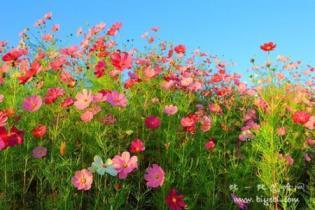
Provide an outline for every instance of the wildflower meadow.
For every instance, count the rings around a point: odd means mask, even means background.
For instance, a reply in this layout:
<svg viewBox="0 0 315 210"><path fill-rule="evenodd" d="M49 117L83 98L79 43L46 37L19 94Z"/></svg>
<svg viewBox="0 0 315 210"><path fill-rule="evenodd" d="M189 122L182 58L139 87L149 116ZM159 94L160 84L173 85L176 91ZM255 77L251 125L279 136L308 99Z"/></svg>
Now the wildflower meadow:
<svg viewBox="0 0 315 210"><path fill-rule="evenodd" d="M315 67L286 56L277 54L277 43L267 40L256 48L260 59L251 59L248 63L250 70L246 76L229 70L231 63L199 49L188 49L184 43L173 43L159 39L159 27L154 26L141 36L146 42L146 47L136 48L128 43L122 43L115 36L124 28L121 22L108 24L100 23L88 28L79 28L74 35L80 42L68 45L60 39L58 35L63 26L55 23L52 13L47 13L31 27L21 32L19 42L15 47L4 41L0 42L0 210L19 209L93 209L116 210L120 209L175 210L187 209L191 210L266 209L280 210L299 209L315 209L315 142L314 137L315 115Z"/></svg>

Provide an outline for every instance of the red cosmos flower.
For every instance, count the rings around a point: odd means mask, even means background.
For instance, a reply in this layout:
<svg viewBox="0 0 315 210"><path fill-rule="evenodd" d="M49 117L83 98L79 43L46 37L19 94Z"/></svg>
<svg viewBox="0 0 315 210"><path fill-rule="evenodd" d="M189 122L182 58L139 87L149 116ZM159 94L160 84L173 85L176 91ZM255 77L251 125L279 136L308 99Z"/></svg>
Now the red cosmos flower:
<svg viewBox="0 0 315 210"><path fill-rule="evenodd" d="M55 102L58 98L58 97L63 96L65 92L64 89L60 88L49 88L45 96L44 100L45 104L50 104Z"/></svg>
<svg viewBox="0 0 315 210"><path fill-rule="evenodd" d="M147 128L151 129L155 129L159 127L161 123L161 122L159 118L153 115L152 115L148 117L147 117L145 121L145 124Z"/></svg>
<svg viewBox="0 0 315 210"><path fill-rule="evenodd" d="M185 54L186 50L186 47L184 45L180 44L181 45L177 45L174 49L177 54Z"/></svg>
<svg viewBox="0 0 315 210"><path fill-rule="evenodd" d="M106 66L106 63L102 60L100 61L99 61L95 67L94 75L98 78L102 77L104 74Z"/></svg>
<svg viewBox="0 0 315 210"><path fill-rule="evenodd" d="M194 133L196 129L196 124L198 121L198 116L195 114L189 114L188 116L181 119L181 124L185 131L190 133Z"/></svg>
<svg viewBox="0 0 315 210"><path fill-rule="evenodd" d="M122 23L118 22L116 22L116 24L115 22L107 32L107 35L112 36L116 35L118 30L122 27Z"/></svg>
<svg viewBox="0 0 315 210"><path fill-rule="evenodd" d="M18 144L22 144L24 139L24 132L19 130L15 127L12 127L10 131L8 132L5 127L0 127L0 150L3 150L9 147L12 147Z"/></svg>
<svg viewBox="0 0 315 210"><path fill-rule="evenodd" d="M144 142L142 140L138 139L135 139L131 142L130 149L129 148L130 152L135 153L139 153L144 151L145 149Z"/></svg>
<svg viewBox="0 0 315 210"><path fill-rule="evenodd" d="M262 50L268 52L274 50L276 48L276 44L275 44L272 42L268 42L266 43L265 43L259 47L262 49Z"/></svg>
<svg viewBox="0 0 315 210"><path fill-rule="evenodd" d="M306 123L310 119L311 115L308 113L304 111L296 111L292 116L293 122L298 124L302 124L302 125Z"/></svg>
<svg viewBox="0 0 315 210"><path fill-rule="evenodd" d="M47 131L47 127L45 125L41 124L40 124L32 130L32 135L36 138L40 138L44 137Z"/></svg>
<svg viewBox="0 0 315 210"><path fill-rule="evenodd" d="M187 205L183 200L185 196L180 194L177 194L176 189L173 188L169 193L166 198L166 203L168 207L172 210L180 210L186 207Z"/></svg>
<svg viewBox="0 0 315 210"><path fill-rule="evenodd" d="M74 100L71 98L67 98L59 105L63 108L66 108L74 104Z"/></svg>
<svg viewBox="0 0 315 210"><path fill-rule="evenodd" d="M213 138L211 138L205 145L205 149L209 151L214 149L215 147L215 143Z"/></svg>
<svg viewBox="0 0 315 210"><path fill-rule="evenodd" d="M128 68L129 70L132 66L132 57L129 53L125 52L122 52L118 50L116 52L112 53L110 57L111 59L112 64L117 70L121 71Z"/></svg>
<svg viewBox="0 0 315 210"><path fill-rule="evenodd" d="M38 60L35 60L31 65L30 69L22 76L18 77L19 83L20 84L25 84L27 82L41 70L41 65Z"/></svg>
<svg viewBox="0 0 315 210"><path fill-rule="evenodd" d="M13 49L7 53L4 56L3 54L2 60L5 62L10 62L15 61L20 57L27 54L29 52L25 49Z"/></svg>

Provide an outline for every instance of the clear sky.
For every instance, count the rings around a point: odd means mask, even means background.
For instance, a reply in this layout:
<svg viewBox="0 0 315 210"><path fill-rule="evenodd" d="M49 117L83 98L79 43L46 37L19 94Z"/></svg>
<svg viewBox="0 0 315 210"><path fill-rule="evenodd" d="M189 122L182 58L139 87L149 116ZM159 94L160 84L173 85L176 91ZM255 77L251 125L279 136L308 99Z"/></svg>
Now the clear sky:
<svg viewBox="0 0 315 210"><path fill-rule="evenodd" d="M124 24L119 39L127 39L131 38L140 39L140 35L152 26L160 26L159 37L164 40L171 41L175 43L183 43L191 50L199 47L204 51L222 56L227 60L232 60L238 64L238 68L242 73L249 65L249 58L258 56L262 58L262 53L259 49L261 42L274 41L278 46L275 55L282 54L290 56L295 59L300 59L310 64L315 64L315 0L309 0L158 0L152 1L136 0L20 0L7 0L1 2L0 23L0 40L5 40L15 44L18 39L18 33L24 28L33 26L36 20L50 10L53 14L55 23L61 23L60 35L64 37L72 32L75 32L78 27L103 21L109 25L116 21L120 21Z"/></svg>

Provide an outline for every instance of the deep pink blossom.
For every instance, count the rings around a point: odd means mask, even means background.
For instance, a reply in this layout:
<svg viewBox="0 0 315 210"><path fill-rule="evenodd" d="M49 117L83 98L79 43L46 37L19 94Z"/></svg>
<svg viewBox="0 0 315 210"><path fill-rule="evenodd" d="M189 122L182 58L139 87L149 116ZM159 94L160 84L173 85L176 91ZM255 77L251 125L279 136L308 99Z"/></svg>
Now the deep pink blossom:
<svg viewBox="0 0 315 210"><path fill-rule="evenodd" d="M153 115L152 115L148 117L147 117L145 121L145 124L147 128L151 129L155 129L159 127L161 123L161 122L159 118Z"/></svg>
<svg viewBox="0 0 315 210"><path fill-rule="evenodd" d="M24 99L23 106L23 108L27 111L32 112L36 112L42 105L42 100L40 96L38 96L34 95Z"/></svg>
<svg viewBox="0 0 315 210"><path fill-rule="evenodd" d="M146 175L145 173L144 178L146 181L146 185L151 188L155 188L160 187L163 185L165 177L165 173L163 169L158 165L157 164L153 164L153 165L147 168L146 171Z"/></svg>

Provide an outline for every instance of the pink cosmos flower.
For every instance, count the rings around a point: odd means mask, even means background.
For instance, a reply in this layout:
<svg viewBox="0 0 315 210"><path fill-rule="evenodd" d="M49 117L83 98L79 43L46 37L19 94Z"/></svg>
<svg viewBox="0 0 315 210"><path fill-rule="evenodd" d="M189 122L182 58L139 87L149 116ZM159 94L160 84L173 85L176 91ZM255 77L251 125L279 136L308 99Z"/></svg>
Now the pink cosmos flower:
<svg viewBox="0 0 315 210"><path fill-rule="evenodd" d="M25 49L13 49L7 53L4 55L3 55L2 59L4 62L8 62L15 61L22 56L27 54L29 52Z"/></svg>
<svg viewBox="0 0 315 210"><path fill-rule="evenodd" d="M36 112L40 108L42 104L42 100L40 96L35 95L24 99L23 106L23 108L27 111L32 112Z"/></svg>
<svg viewBox="0 0 315 210"><path fill-rule="evenodd" d="M218 113L222 113L222 110L219 104L211 103L210 103L208 107L209 107L210 112L220 114Z"/></svg>
<svg viewBox="0 0 315 210"><path fill-rule="evenodd" d="M214 149L215 147L215 143L213 138L209 140L205 145L205 149L209 151Z"/></svg>
<svg viewBox="0 0 315 210"><path fill-rule="evenodd" d="M305 127L311 130L313 130L315 126L315 116L311 116L309 120L304 124Z"/></svg>
<svg viewBox="0 0 315 210"><path fill-rule="evenodd" d="M201 119L200 123L201 123L200 129L204 132L206 132L210 130L212 123L211 119L207 116L203 116Z"/></svg>
<svg viewBox="0 0 315 210"><path fill-rule="evenodd" d="M130 153L126 151L122 153L121 156L117 155L112 159L113 163L113 165L118 173L119 175L119 179L126 179L129 173L130 173L135 170L138 166L137 162L138 160L137 156L134 156L130 157Z"/></svg>
<svg viewBox="0 0 315 210"><path fill-rule="evenodd" d="M167 105L166 107L165 105L164 112L165 113L169 116L173 115L177 113L178 109L176 105Z"/></svg>
<svg viewBox="0 0 315 210"><path fill-rule="evenodd" d="M0 112L0 127L2 127L6 125L8 118L7 114L5 112L1 111Z"/></svg>
<svg viewBox="0 0 315 210"><path fill-rule="evenodd" d="M52 31L53 32L55 32L60 30L60 25L59 24L55 24L54 26L53 24Z"/></svg>
<svg viewBox="0 0 315 210"><path fill-rule="evenodd" d="M80 117L83 122L90 122L93 118L94 116L92 112L88 110L86 111L83 113L82 113Z"/></svg>
<svg viewBox="0 0 315 210"><path fill-rule="evenodd" d="M47 149L46 147L38 146L39 147L35 147L32 151L32 156L37 159L40 159L46 156L47 154Z"/></svg>
<svg viewBox="0 0 315 210"><path fill-rule="evenodd" d="M151 129L155 129L159 127L161 123L161 122L159 118L153 115L152 115L148 117L147 117L145 121L145 124L147 128Z"/></svg>
<svg viewBox="0 0 315 210"><path fill-rule="evenodd" d="M90 189L93 182L93 173L86 169L83 169L75 172L75 176L72 177L71 182L77 189L77 190L81 190L86 191Z"/></svg>
<svg viewBox="0 0 315 210"><path fill-rule="evenodd" d="M139 153L144 151L145 149L144 142L142 140L138 139L135 139L131 142L130 149L129 148L130 152L135 153Z"/></svg>
<svg viewBox="0 0 315 210"><path fill-rule="evenodd" d="M93 98L92 94L90 90L83 89L82 92L77 93L76 98L76 100L74 104L77 109L82 110L83 110L89 106L93 99Z"/></svg>
<svg viewBox="0 0 315 210"><path fill-rule="evenodd" d="M158 165L157 164L153 164L153 165L147 168L146 171L146 175L145 173L144 179L148 182L145 184L149 187L154 188L161 187L163 185L165 177L165 173L163 169Z"/></svg>
<svg viewBox="0 0 315 210"><path fill-rule="evenodd" d="M277 132L278 136L282 136L286 135L286 128L285 127L281 127L277 129Z"/></svg>
<svg viewBox="0 0 315 210"><path fill-rule="evenodd" d="M107 95L107 102L111 104L113 106L126 107L127 105L127 100L124 94L121 94L116 91L113 91Z"/></svg>

